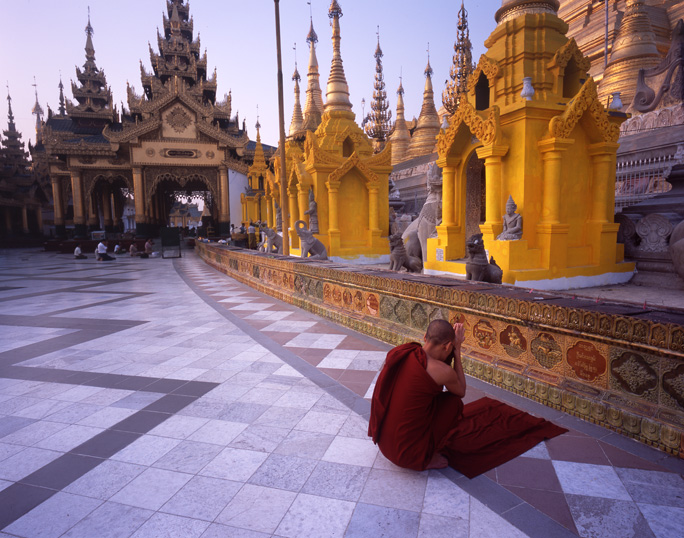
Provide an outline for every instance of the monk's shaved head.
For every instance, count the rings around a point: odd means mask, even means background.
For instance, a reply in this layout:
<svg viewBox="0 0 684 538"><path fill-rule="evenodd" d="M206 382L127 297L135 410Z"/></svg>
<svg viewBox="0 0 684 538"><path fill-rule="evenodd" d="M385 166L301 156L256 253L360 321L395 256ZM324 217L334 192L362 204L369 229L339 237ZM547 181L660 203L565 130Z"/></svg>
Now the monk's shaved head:
<svg viewBox="0 0 684 538"><path fill-rule="evenodd" d="M438 319L431 322L428 327L425 336L426 340L434 344L441 344L447 342L452 342L455 338L455 333L454 329L450 323L442 319Z"/></svg>

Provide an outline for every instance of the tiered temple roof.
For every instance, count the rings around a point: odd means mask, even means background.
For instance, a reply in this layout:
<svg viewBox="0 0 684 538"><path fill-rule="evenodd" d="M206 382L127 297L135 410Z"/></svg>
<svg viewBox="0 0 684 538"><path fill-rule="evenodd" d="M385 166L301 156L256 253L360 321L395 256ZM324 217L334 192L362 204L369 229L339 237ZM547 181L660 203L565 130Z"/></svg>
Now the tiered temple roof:
<svg viewBox="0 0 684 538"><path fill-rule="evenodd" d="M442 102L449 113L452 114L456 111L461 98L467 91L468 78L473 71L472 50L472 44L469 38L469 30L468 25L467 12L462 1L461 7L458 13L457 34L457 40L454 44L454 49L453 62L450 71L450 78L442 95Z"/></svg>
<svg viewBox="0 0 684 538"><path fill-rule="evenodd" d="M380 45L378 33L378 40L376 50L374 56L376 59L376 69L374 85L373 98L371 105L371 111L364 120L364 130L369 137L374 139L376 151L382 150L390 130L391 125L390 122L392 114L387 99L387 94L385 90L382 61L383 53Z"/></svg>
<svg viewBox="0 0 684 538"><path fill-rule="evenodd" d="M74 104L68 101L66 103L66 111L70 117L80 123L93 125L93 121L99 125L113 122L115 114L114 110L111 90L107 85L105 72L97 67L95 59L95 51L92 38L94 32L89 17L85 31L87 36L85 49L86 59L82 69L76 68L78 84L72 81L72 95L79 104Z"/></svg>
<svg viewBox="0 0 684 538"><path fill-rule="evenodd" d="M17 131L11 104L11 97L8 90L7 102L8 100L8 125L7 129L3 131L4 138L2 139L0 151L0 160L3 170L12 171L13 174L24 172L28 167L28 154L24 148L24 143L21 139L22 134Z"/></svg>

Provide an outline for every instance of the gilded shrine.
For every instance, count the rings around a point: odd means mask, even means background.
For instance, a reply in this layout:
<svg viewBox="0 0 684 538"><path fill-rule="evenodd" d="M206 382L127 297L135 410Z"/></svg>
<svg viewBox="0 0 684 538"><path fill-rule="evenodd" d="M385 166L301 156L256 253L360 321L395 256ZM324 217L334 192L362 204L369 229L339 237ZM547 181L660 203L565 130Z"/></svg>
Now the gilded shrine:
<svg viewBox="0 0 684 538"><path fill-rule="evenodd" d="M485 43L489 52L481 57L469 80L467 98L460 100L458 107L438 136L438 165L443 169L442 222L437 229L438 237L428 239L426 270L431 273L465 273L467 166L472 157L485 161L485 223L480 225L486 248L502 269L504 282L540 289L559 289L625 282L631 278L635 265L624 262L623 247L617 243L618 225L613 223L615 168L620 124L627 118L624 113L607 110L599 100L594 80L587 75L589 63L572 39L566 39L567 24L557 17L558 1L545 0L540 2L504 2L496 14L497 26ZM514 241L496 240L502 230L502 217L508 197L513 197L523 218L522 238ZM525 77L530 79L532 93L523 91Z"/></svg>

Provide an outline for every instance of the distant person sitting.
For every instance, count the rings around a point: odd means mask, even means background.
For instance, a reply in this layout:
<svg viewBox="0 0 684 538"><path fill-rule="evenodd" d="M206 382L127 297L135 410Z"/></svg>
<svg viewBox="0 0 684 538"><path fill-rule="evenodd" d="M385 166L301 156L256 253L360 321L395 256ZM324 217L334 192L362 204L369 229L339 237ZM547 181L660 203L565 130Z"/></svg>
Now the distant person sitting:
<svg viewBox="0 0 684 538"><path fill-rule="evenodd" d="M136 242L132 242L129 249L129 254L131 257L140 255L139 254L139 252L135 243Z"/></svg>
<svg viewBox="0 0 684 538"><path fill-rule="evenodd" d="M82 244L78 243L74 251L74 255L75 259L87 259L87 255L82 254L81 245Z"/></svg>
<svg viewBox="0 0 684 538"><path fill-rule="evenodd" d="M107 254L108 243L105 239L98 244L97 249L97 256L96 261L110 261L115 259Z"/></svg>
<svg viewBox="0 0 684 538"><path fill-rule="evenodd" d="M159 253L153 250L153 246L154 242L153 242L152 238L148 238L144 246L144 256L140 256L143 257L158 257Z"/></svg>
<svg viewBox="0 0 684 538"><path fill-rule="evenodd" d="M126 250L122 248L120 244L116 244L114 248L114 254L122 254L126 253Z"/></svg>

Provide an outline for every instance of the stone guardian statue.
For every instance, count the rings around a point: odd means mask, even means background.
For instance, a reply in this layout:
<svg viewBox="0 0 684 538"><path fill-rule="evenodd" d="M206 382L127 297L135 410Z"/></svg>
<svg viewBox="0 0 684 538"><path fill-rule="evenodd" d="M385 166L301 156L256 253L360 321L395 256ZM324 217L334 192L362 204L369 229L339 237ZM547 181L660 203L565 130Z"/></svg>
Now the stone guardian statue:
<svg viewBox="0 0 684 538"><path fill-rule="evenodd" d="M506 206L506 213L503 217L503 232L497 236L497 240L508 241L521 239L522 235L522 216L516 212L517 206L512 197L510 194Z"/></svg>
<svg viewBox="0 0 684 538"><path fill-rule="evenodd" d="M304 214L309 216L309 231L314 234L318 234L319 232L318 220L317 209L317 202L315 201L313 187L312 185L309 192L309 209Z"/></svg>

